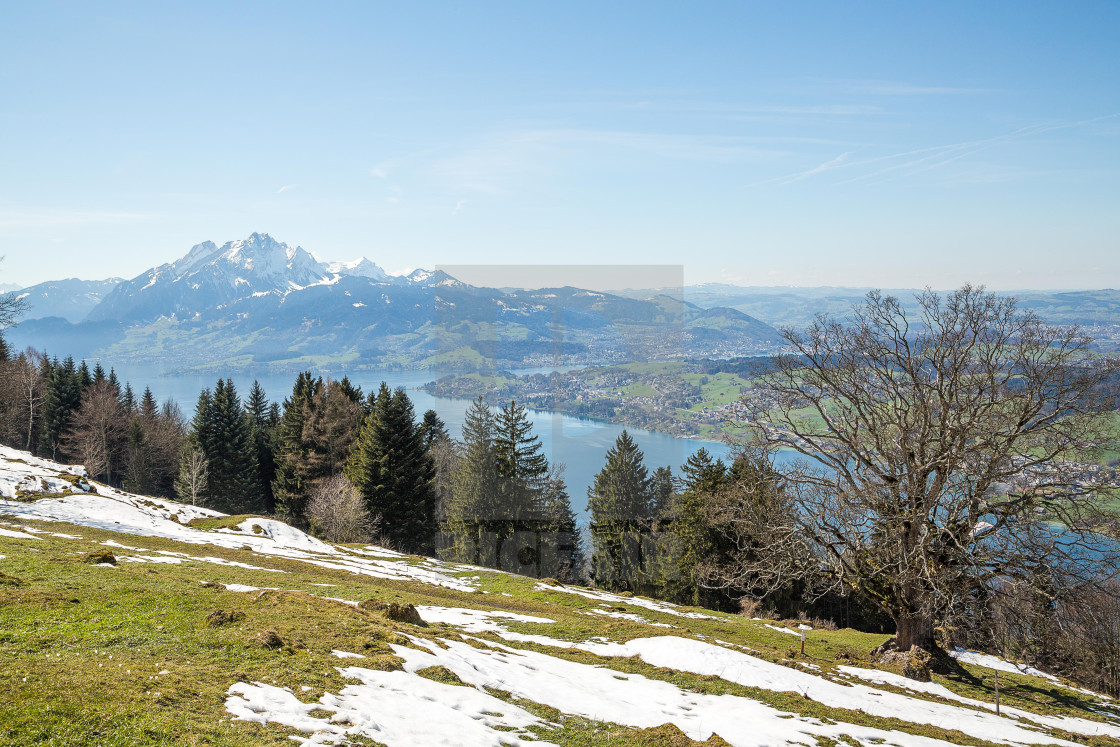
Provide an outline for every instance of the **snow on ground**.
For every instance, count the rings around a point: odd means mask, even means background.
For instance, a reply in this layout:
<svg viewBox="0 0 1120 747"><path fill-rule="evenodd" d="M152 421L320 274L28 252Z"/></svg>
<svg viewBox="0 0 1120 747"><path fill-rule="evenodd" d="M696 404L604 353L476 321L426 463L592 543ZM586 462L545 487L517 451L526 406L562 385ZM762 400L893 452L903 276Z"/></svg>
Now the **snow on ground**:
<svg viewBox="0 0 1120 747"><path fill-rule="evenodd" d="M1018 726L1016 721L990 713L911 697L866 686L834 682L812 673L793 669L733 650L696 640L674 637L634 639L625 644L629 651L651 665L714 676L739 684L772 690L797 692L830 707L864 711L872 715L898 718L909 722L956 729L973 736L996 742L1031 744L1066 744L1044 734L1029 730L1029 725ZM1042 726L1059 728L1086 735L1104 734L1120 738L1120 726L1073 718L1056 719L1017 710L1013 715ZM987 709L995 707L979 701L961 701ZM882 673L884 683L890 673Z"/></svg>
<svg viewBox="0 0 1120 747"><path fill-rule="evenodd" d="M13 538L39 540L39 538L25 532L0 528L0 536Z"/></svg>
<svg viewBox="0 0 1120 747"><path fill-rule="evenodd" d="M416 563L400 553L371 546L356 551L330 545L279 521L258 517L246 519L234 527L205 530L187 525L195 518L220 518L226 516L215 511L156 498L133 495L95 482L83 481L85 493L69 494L75 487L61 476L85 476L84 467L62 465L5 447L0 447L0 496L15 498L17 489L28 479L45 480L59 489L47 491L62 494L30 502L0 499L0 513L17 519L62 522L139 536L159 537L193 544L208 544L221 547L247 549L265 557L280 557L378 578L426 583L462 591L472 591L478 586L473 579L462 579L452 574L468 572L471 568L433 560ZM282 571L216 558L161 552L188 561L206 562L258 570ZM127 557L128 562L176 562L152 557L152 551L110 542L101 543L150 555ZM29 532L0 528L0 535L23 539L35 539Z"/></svg>
<svg viewBox="0 0 1120 747"><path fill-rule="evenodd" d="M523 709L474 688L441 683L404 671L385 672L356 667L339 669L343 676L359 681L344 688L337 694L328 693L315 703L304 703L288 690L261 683L236 683L228 692L226 708L235 718L263 723L276 722L297 729L311 736L294 740L305 744L340 744L355 736L364 736L391 747L439 746L486 747L527 744L548 747L548 742L520 739L528 726L542 724L541 720ZM331 718L319 718L309 715L316 710L332 712Z"/></svg>
<svg viewBox="0 0 1120 747"><path fill-rule="evenodd" d="M65 466L4 446L0 446L0 463L3 467L0 471L0 497L16 498L19 491L42 493L64 493L88 489L88 483L83 479L86 475L85 468L78 466ZM70 479L61 476L66 474Z"/></svg>
<svg viewBox="0 0 1120 747"><path fill-rule="evenodd" d="M925 747L941 743L933 739L845 723L830 723L786 713L750 697L705 695L684 690L671 683L475 638L477 646L455 641L413 640L414 647L392 646L406 663L404 672L382 672L355 666L339 670L357 682L307 705L289 691L260 683L238 683L229 690L226 707L237 718L285 724L306 734L307 744L339 743L359 734L388 745L461 745L541 744L525 728L544 724L532 714L480 690L486 686L556 708L563 713L637 727L674 723L693 739L703 740L715 732L734 745L810 744L815 736L835 738L849 734L862 744L885 743L902 747ZM959 696L941 685L915 682L887 672L841 666L842 677L863 681L838 682L811 671L775 664L727 646L678 636L655 636L614 643L601 637L575 643L546 636L553 619L509 612L425 606L418 608L426 622L450 624L468 635L488 633L510 642L584 651L603 657L637 657L650 665L719 678L753 688L799 693L826 706L961 731L974 737L1006 744L1068 744L1039 730L1045 728L1120 738L1120 725L1069 717L1042 716L1008 707L997 717L991 704ZM84 479L82 467L64 466L0 446L0 513L18 521L55 521L141 536L160 537L192 544L249 549L262 558L281 558L373 577L431 584L462 591L477 591L480 569L428 559L420 560L372 546L356 550L326 544L278 521L252 517L235 526L209 531L186 525L195 518L224 516L214 511L125 493ZM536 584L537 590L576 595L601 603L580 613L669 627L617 608L625 605L680 618L715 619L663 602L577 587ZM285 571L213 557L131 546L110 540L99 544L129 552L119 560L134 563L202 562L267 571ZM965 663L1056 680L1048 675L987 655L959 650L956 655ZM46 535L77 537L2 521L0 537L39 541ZM421 669L439 664L456 673L470 688L434 682L415 674ZM508 630L511 623L543 626L541 632L529 634ZM31 490L52 494L31 503L12 499ZM228 591L263 591L260 587L226 583ZM897 687L911 694L878 689L873 685ZM320 709L333 714L329 719L310 715ZM766 625L781 632L799 636L802 632ZM335 649L335 657L359 656Z"/></svg>
<svg viewBox="0 0 1120 747"><path fill-rule="evenodd" d="M577 610L580 614L591 615L598 615L631 621L655 627L673 628L677 627L666 623L653 622L642 616L637 614L598 608L593 608L587 611L581 610Z"/></svg>
<svg viewBox="0 0 1120 747"><path fill-rule="evenodd" d="M682 610L676 605L666 602L652 600L639 597L626 597L601 590L566 586L556 586L539 583L534 588L539 591L550 591L567 593L581 596L618 605L627 604L640 607L654 611L685 618L698 619L715 619L711 616L703 613L686 611Z"/></svg>
<svg viewBox="0 0 1120 747"><path fill-rule="evenodd" d="M1010 673L1021 674L1044 678L1056 683L1061 683L1058 678L1035 668L1022 664L1013 663L993 655L958 648L950 654L960 662Z"/></svg>
<svg viewBox="0 0 1120 747"><path fill-rule="evenodd" d="M781 711L761 702L733 695L711 695L688 692L668 682L491 643L485 649L458 642L445 641L443 646L414 638L413 644L426 650L393 645L394 653L404 659L407 673L439 664L454 672L462 681L475 686L494 688L528 700L551 706L564 713L646 729L672 722L693 740L704 741L714 733L736 746L812 744L812 736L852 736L864 744L884 742L902 747L929 747L946 744L929 738L850 724L828 724Z"/></svg>
<svg viewBox="0 0 1120 747"><path fill-rule="evenodd" d="M569 642L537 634L523 634L506 630L501 621L547 624L552 620L506 612L434 607L422 607L417 609L426 621L447 623L470 633L490 632L505 640L587 651L599 656L638 657L650 665L721 678L742 685L776 691L795 692L830 707L853 710L861 709L871 715L898 718L905 721L961 730L968 734L997 742L1027 744L1057 744L1049 735L1030 730L1030 724L1018 725L1022 721L1082 734L1120 737L1120 726L1082 719L1049 717L1006 707L1003 714L1016 718L1010 719L974 709L995 710L992 704L959 696L941 685L917 682L893 673L841 666L843 672L879 684L886 684L964 704L969 708L912 697L861 685L835 682L813 673L794 669L720 646L692 639L670 636L634 639L625 643L603 641Z"/></svg>

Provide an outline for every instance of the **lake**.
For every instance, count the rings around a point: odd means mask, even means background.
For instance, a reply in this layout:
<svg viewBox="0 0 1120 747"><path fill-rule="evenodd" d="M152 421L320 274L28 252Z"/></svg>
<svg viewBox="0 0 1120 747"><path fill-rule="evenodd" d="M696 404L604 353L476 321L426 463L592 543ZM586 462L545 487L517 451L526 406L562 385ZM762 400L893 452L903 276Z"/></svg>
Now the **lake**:
<svg viewBox="0 0 1120 747"><path fill-rule="evenodd" d="M622 425L545 411L530 411L530 415L550 462L563 464L572 504L581 521L586 521L586 493L596 474L603 466L606 453L623 429ZM470 400L434 397L418 388L443 374L429 371L388 371L368 370L350 374L349 378L366 392L377 389L383 380L393 388L404 387L413 401L418 419L428 409L434 409L445 422L452 436L458 438ZM189 419L193 414L199 392L205 387L213 388L217 377L196 375L166 374L157 367L124 366L115 368L119 379L130 382L137 396L148 386L160 402L174 398ZM671 466L675 475L680 474L680 466L700 448L706 448L715 457L727 458L731 448L725 443L683 438L636 428L626 428L645 454L650 473L658 466ZM291 392L296 374L249 374L231 376L242 399L248 394L254 380L259 380L271 400L281 403ZM514 373L548 373L555 369L524 369Z"/></svg>

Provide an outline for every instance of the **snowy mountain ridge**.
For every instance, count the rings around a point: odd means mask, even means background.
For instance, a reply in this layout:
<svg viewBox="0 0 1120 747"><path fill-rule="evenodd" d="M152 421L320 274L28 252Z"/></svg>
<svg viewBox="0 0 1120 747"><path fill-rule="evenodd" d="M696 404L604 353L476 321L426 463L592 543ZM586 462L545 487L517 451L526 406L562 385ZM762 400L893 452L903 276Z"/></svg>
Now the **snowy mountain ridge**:
<svg viewBox="0 0 1120 747"><path fill-rule="evenodd" d="M332 545L267 517L229 517L203 508L128 493L88 480L84 470L0 446L0 603L6 614L0 685L12 703L26 692L64 714L104 707L119 725L129 708L142 708L150 739L179 742L161 732L189 712L193 729L240 743L349 744L362 739L391 747L422 745L642 745L727 744L739 746L833 744L931 747L957 743L1076 745L1091 736L1100 745L1120 739L1120 714L1114 701L988 655L960 653L976 682L918 682L830 653L846 642L870 643L884 638L842 631L791 630L761 621L392 552L376 546ZM401 622L382 614L385 598L415 604L424 625ZM995 667L1005 688L1002 716L974 683L989 681ZM158 625L122 601L137 593L156 604ZM788 633L807 636L806 656L793 651ZM96 699L84 698L77 681L100 683ZM37 618L43 598L70 600ZM1033 700L1051 692L1063 708ZM72 631L60 638L47 634L58 625ZM69 617L84 621L69 629Z"/></svg>
<svg viewBox="0 0 1120 747"><path fill-rule="evenodd" d="M284 295L316 285L334 283L343 277L365 278L373 282L398 282L376 264L364 257L345 262L321 262L308 250L279 241L266 233L254 233L244 239L229 241L219 246L210 240L196 244L181 258L152 268L132 279L119 284L88 316L88 321L119 320L137 321L185 313L191 317L200 310L223 307L242 299L269 294Z"/></svg>

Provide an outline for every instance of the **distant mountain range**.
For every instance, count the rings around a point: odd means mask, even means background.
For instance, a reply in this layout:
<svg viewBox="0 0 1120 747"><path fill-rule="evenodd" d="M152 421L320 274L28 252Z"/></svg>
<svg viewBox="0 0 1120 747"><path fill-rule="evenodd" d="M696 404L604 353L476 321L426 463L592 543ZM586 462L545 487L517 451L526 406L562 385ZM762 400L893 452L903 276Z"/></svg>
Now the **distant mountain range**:
<svg viewBox="0 0 1120 747"><path fill-rule="evenodd" d="M773 349L780 339L776 329L746 314L729 308L705 308L663 295L634 298L573 288L504 291L467 285L440 271L417 270L406 276L391 276L369 259L324 263L302 247L292 247L258 232L244 240L198 244L178 260L155 267L130 280L62 281L21 290L33 307L23 323L6 333L16 346L33 345L48 352L139 363L154 362L188 370L256 368L290 369L309 365L342 368L393 366L465 369L676 358L744 355Z"/></svg>
<svg viewBox="0 0 1120 747"><path fill-rule="evenodd" d="M46 317L59 317L70 322L79 322L87 318L89 314L122 281L119 277L102 280L83 280L76 278L46 282L18 290L15 294L28 304L24 319L34 319Z"/></svg>
<svg viewBox="0 0 1120 747"><path fill-rule="evenodd" d="M819 313L844 317L849 313L853 305L863 301L870 288L834 287L747 287L718 283L684 287L683 299L703 308L731 308L760 319L776 327L804 327ZM1018 299L1020 308L1033 311L1051 324L1078 324L1093 328L1104 326L1120 326L1120 290L1102 289L1074 291L1049 291L1027 290L1000 292ZM883 293L896 296L907 311L916 311L915 297L922 289L880 289ZM634 289L615 292L630 297L642 297L665 290ZM673 291L680 296L680 288Z"/></svg>

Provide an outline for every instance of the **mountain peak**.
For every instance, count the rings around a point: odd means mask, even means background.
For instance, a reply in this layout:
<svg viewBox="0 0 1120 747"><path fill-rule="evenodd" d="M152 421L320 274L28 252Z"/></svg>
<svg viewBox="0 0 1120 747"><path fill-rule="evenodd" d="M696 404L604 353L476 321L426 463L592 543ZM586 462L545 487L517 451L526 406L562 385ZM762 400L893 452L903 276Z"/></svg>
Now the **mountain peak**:
<svg viewBox="0 0 1120 747"><path fill-rule="evenodd" d="M334 274L347 276L364 277L379 281L387 280L389 276L380 266L363 256L353 260L333 262L328 265L328 270Z"/></svg>

